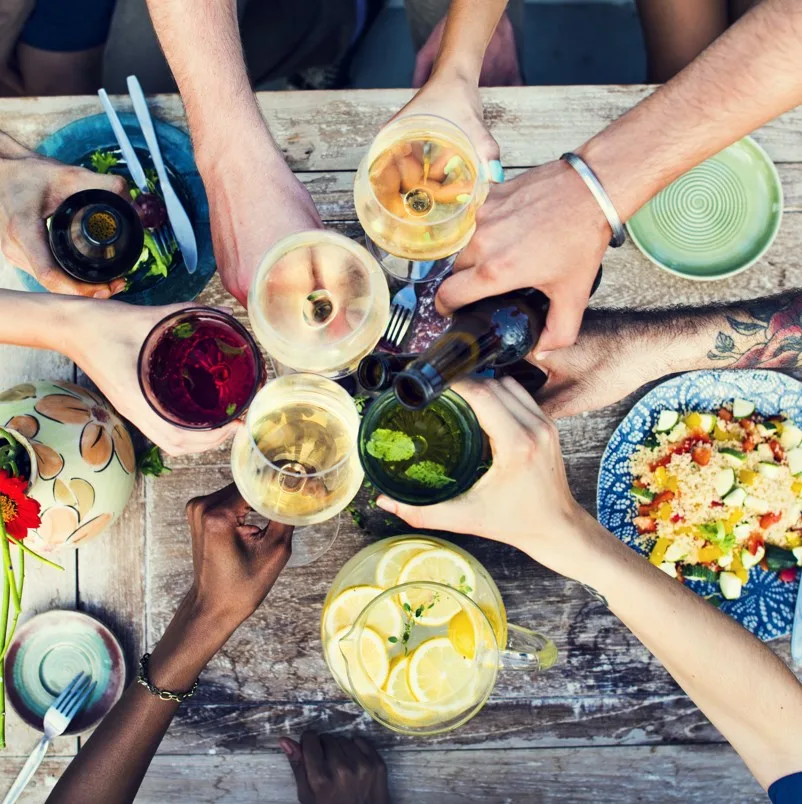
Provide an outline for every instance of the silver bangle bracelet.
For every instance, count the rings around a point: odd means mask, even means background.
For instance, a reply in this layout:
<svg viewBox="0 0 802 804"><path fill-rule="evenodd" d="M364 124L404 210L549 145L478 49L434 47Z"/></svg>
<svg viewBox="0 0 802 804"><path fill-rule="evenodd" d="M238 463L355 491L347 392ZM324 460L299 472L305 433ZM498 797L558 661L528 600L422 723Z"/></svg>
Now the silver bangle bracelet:
<svg viewBox="0 0 802 804"><path fill-rule="evenodd" d="M608 222L613 233L610 246L618 249L626 240L626 230L609 196L593 170L579 155L570 152L563 154L560 158L568 163L580 176L590 191Z"/></svg>

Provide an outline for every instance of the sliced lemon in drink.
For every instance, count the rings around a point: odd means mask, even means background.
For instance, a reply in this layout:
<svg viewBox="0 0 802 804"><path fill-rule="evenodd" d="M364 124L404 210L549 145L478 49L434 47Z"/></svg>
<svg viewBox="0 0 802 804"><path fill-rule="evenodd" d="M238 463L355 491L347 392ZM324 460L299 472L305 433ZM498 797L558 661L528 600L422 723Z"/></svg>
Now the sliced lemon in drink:
<svg viewBox="0 0 802 804"><path fill-rule="evenodd" d="M353 625L366 606L384 591L380 587L369 585L361 585L345 589L331 602L325 614L324 626L327 636L334 635L343 628ZM389 597L374 607L370 614L366 624L383 637L398 636L403 629L403 620L401 608Z"/></svg>
<svg viewBox="0 0 802 804"><path fill-rule="evenodd" d="M340 648L340 640L347 634L350 629L348 626L340 630L331 638L326 643L325 648L326 656L328 660L329 667L335 679L343 690L350 694L347 673L346 661Z"/></svg>
<svg viewBox="0 0 802 804"><path fill-rule="evenodd" d="M460 655L467 659L471 660L474 658L476 649L476 636L474 622L465 610L461 610L453 617L449 623L448 630L448 637L454 647Z"/></svg>
<svg viewBox="0 0 802 804"><path fill-rule="evenodd" d="M404 540L394 544L383 554L376 567L375 583L384 590L397 585L400 572L409 559L422 552L436 547L435 543L422 540Z"/></svg>
<svg viewBox="0 0 802 804"><path fill-rule="evenodd" d="M457 710L470 707L473 702L473 684L474 670L473 663L460 654L448 637L435 637L420 644L410 657L407 676L410 690L418 701L427 703L432 706Z"/></svg>
<svg viewBox="0 0 802 804"><path fill-rule="evenodd" d="M397 701L406 702L417 702L409 686L407 676L409 661L409 657L399 657L392 663L385 686L385 691Z"/></svg>
<svg viewBox="0 0 802 804"><path fill-rule="evenodd" d="M335 678L345 691L360 696L375 696L376 688L381 689L385 683L390 669L390 662L386 647L386 642L378 633L367 627L350 639L342 640L349 632L351 628L344 628L328 641L326 649L330 667Z"/></svg>
<svg viewBox="0 0 802 804"><path fill-rule="evenodd" d="M388 696L384 700L384 707L391 716L392 721L400 725L421 725L421 722L439 716L439 713L433 712L430 707L417 701L409 686L408 677L409 657L399 657L393 661L384 689Z"/></svg>
<svg viewBox="0 0 802 804"><path fill-rule="evenodd" d="M457 553L447 548L438 548L424 551L411 557L404 566L398 578L398 584L417 582L434 582L444 584L471 596L476 586L475 572L467 560ZM455 596L445 594L433 595L431 589L407 590L401 594L401 602L408 604L413 612L421 610L427 625L433 626L444 625L461 610L461 604Z"/></svg>

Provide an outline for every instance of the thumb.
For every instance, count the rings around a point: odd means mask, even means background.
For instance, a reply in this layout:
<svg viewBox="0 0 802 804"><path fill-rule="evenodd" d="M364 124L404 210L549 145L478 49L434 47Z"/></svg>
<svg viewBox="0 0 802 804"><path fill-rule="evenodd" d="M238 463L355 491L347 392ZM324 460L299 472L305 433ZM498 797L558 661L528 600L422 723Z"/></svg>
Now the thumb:
<svg viewBox="0 0 802 804"><path fill-rule="evenodd" d="M587 296L577 294L571 290L567 291L563 288L558 292L554 292L550 297L550 304L545 327L535 348L535 355L538 360L542 360L547 352L573 345L576 341L587 303Z"/></svg>
<svg viewBox="0 0 802 804"><path fill-rule="evenodd" d="M279 746L286 756L294 775L297 787L298 797L300 802L314 801L314 797L307 777L302 750L300 745L295 741L287 737L281 737L279 740Z"/></svg>
<svg viewBox="0 0 802 804"><path fill-rule="evenodd" d="M439 504L424 506L415 506L399 502L381 494L376 501L377 505L385 511L399 517L411 526L418 529L447 530L457 532L471 532L469 527L466 531L461 526L466 506L463 499L459 497Z"/></svg>

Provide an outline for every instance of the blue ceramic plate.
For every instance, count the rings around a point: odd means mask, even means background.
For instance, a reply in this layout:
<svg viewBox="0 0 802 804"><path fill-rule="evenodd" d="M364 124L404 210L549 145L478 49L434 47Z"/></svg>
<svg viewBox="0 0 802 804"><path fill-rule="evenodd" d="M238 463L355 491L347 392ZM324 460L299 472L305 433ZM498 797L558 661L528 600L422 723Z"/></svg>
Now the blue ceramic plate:
<svg viewBox="0 0 802 804"><path fill-rule="evenodd" d="M190 138L186 133L171 125L154 118L154 125L165 162L179 196L185 204L189 217L193 221L198 248L198 265L195 274L188 274L182 262L171 267L168 276L150 287L116 294L115 299L141 305L157 305L194 300L208 283L215 271L215 264L210 231L208 205L203 185L195 165ZM44 140L36 150L42 154L68 164L83 165L92 152L99 149L118 148L112 129L104 114L79 119L57 131ZM151 165L145 141L135 116L131 114L119 113L120 120L145 168ZM43 292L44 288L26 272L18 271L24 286L29 290Z"/></svg>
<svg viewBox="0 0 802 804"><path fill-rule="evenodd" d="M631 520L637 507L630 493L633 479L629 463L630 456L651 431L661 410L702 411L714 410L738 397L755 402L757 412L767 415L782 413L798 423L802 422L802 383L781 373L770 371L732 371L697 371L675 377L654 388L637 403L614 432L602 457L597 490L598 521L627 545L644 555L648 555ZM763 641L789 635L798 585L780 581L777 574L757 567L750 570L749 580L738 600L724 601L720 608ZM687 586L703 597L719 593L718 585L710 582L688 581Z"/></svg>
<svg viewBox="0 0 802 804"><path fill-rule="evenodd" d="M80 671L88 673L97 684L84 707L75 717L65 734L79 734L95 726L121 697L125 683L125 663L121 647L112 633L96 619L77 611L57 610L35 616L19 628L10 646L5 663L5 678L9 701L22 720L42 732L44 714L58 695Z"/></svg>

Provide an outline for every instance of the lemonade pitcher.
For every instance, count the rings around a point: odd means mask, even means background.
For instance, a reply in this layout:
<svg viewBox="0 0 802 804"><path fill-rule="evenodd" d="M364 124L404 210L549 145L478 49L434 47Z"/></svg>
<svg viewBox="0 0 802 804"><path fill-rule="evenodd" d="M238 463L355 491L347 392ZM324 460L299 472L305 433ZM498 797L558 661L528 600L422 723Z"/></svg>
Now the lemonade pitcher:
<svg viewBox="0 0 802 804"><path fill-rule="evenodd" d="M449 542L432 537L410 536L385 539L360 551L339 572L323 606L322 637L327 665L340 686L376 720L392 730L413 735L437 734L454 729L476 715L490 696L500 669L541 671L553 666L558 654L552 641L536 632L507 623L503 601L493 579L474 557Z"/></svg>

